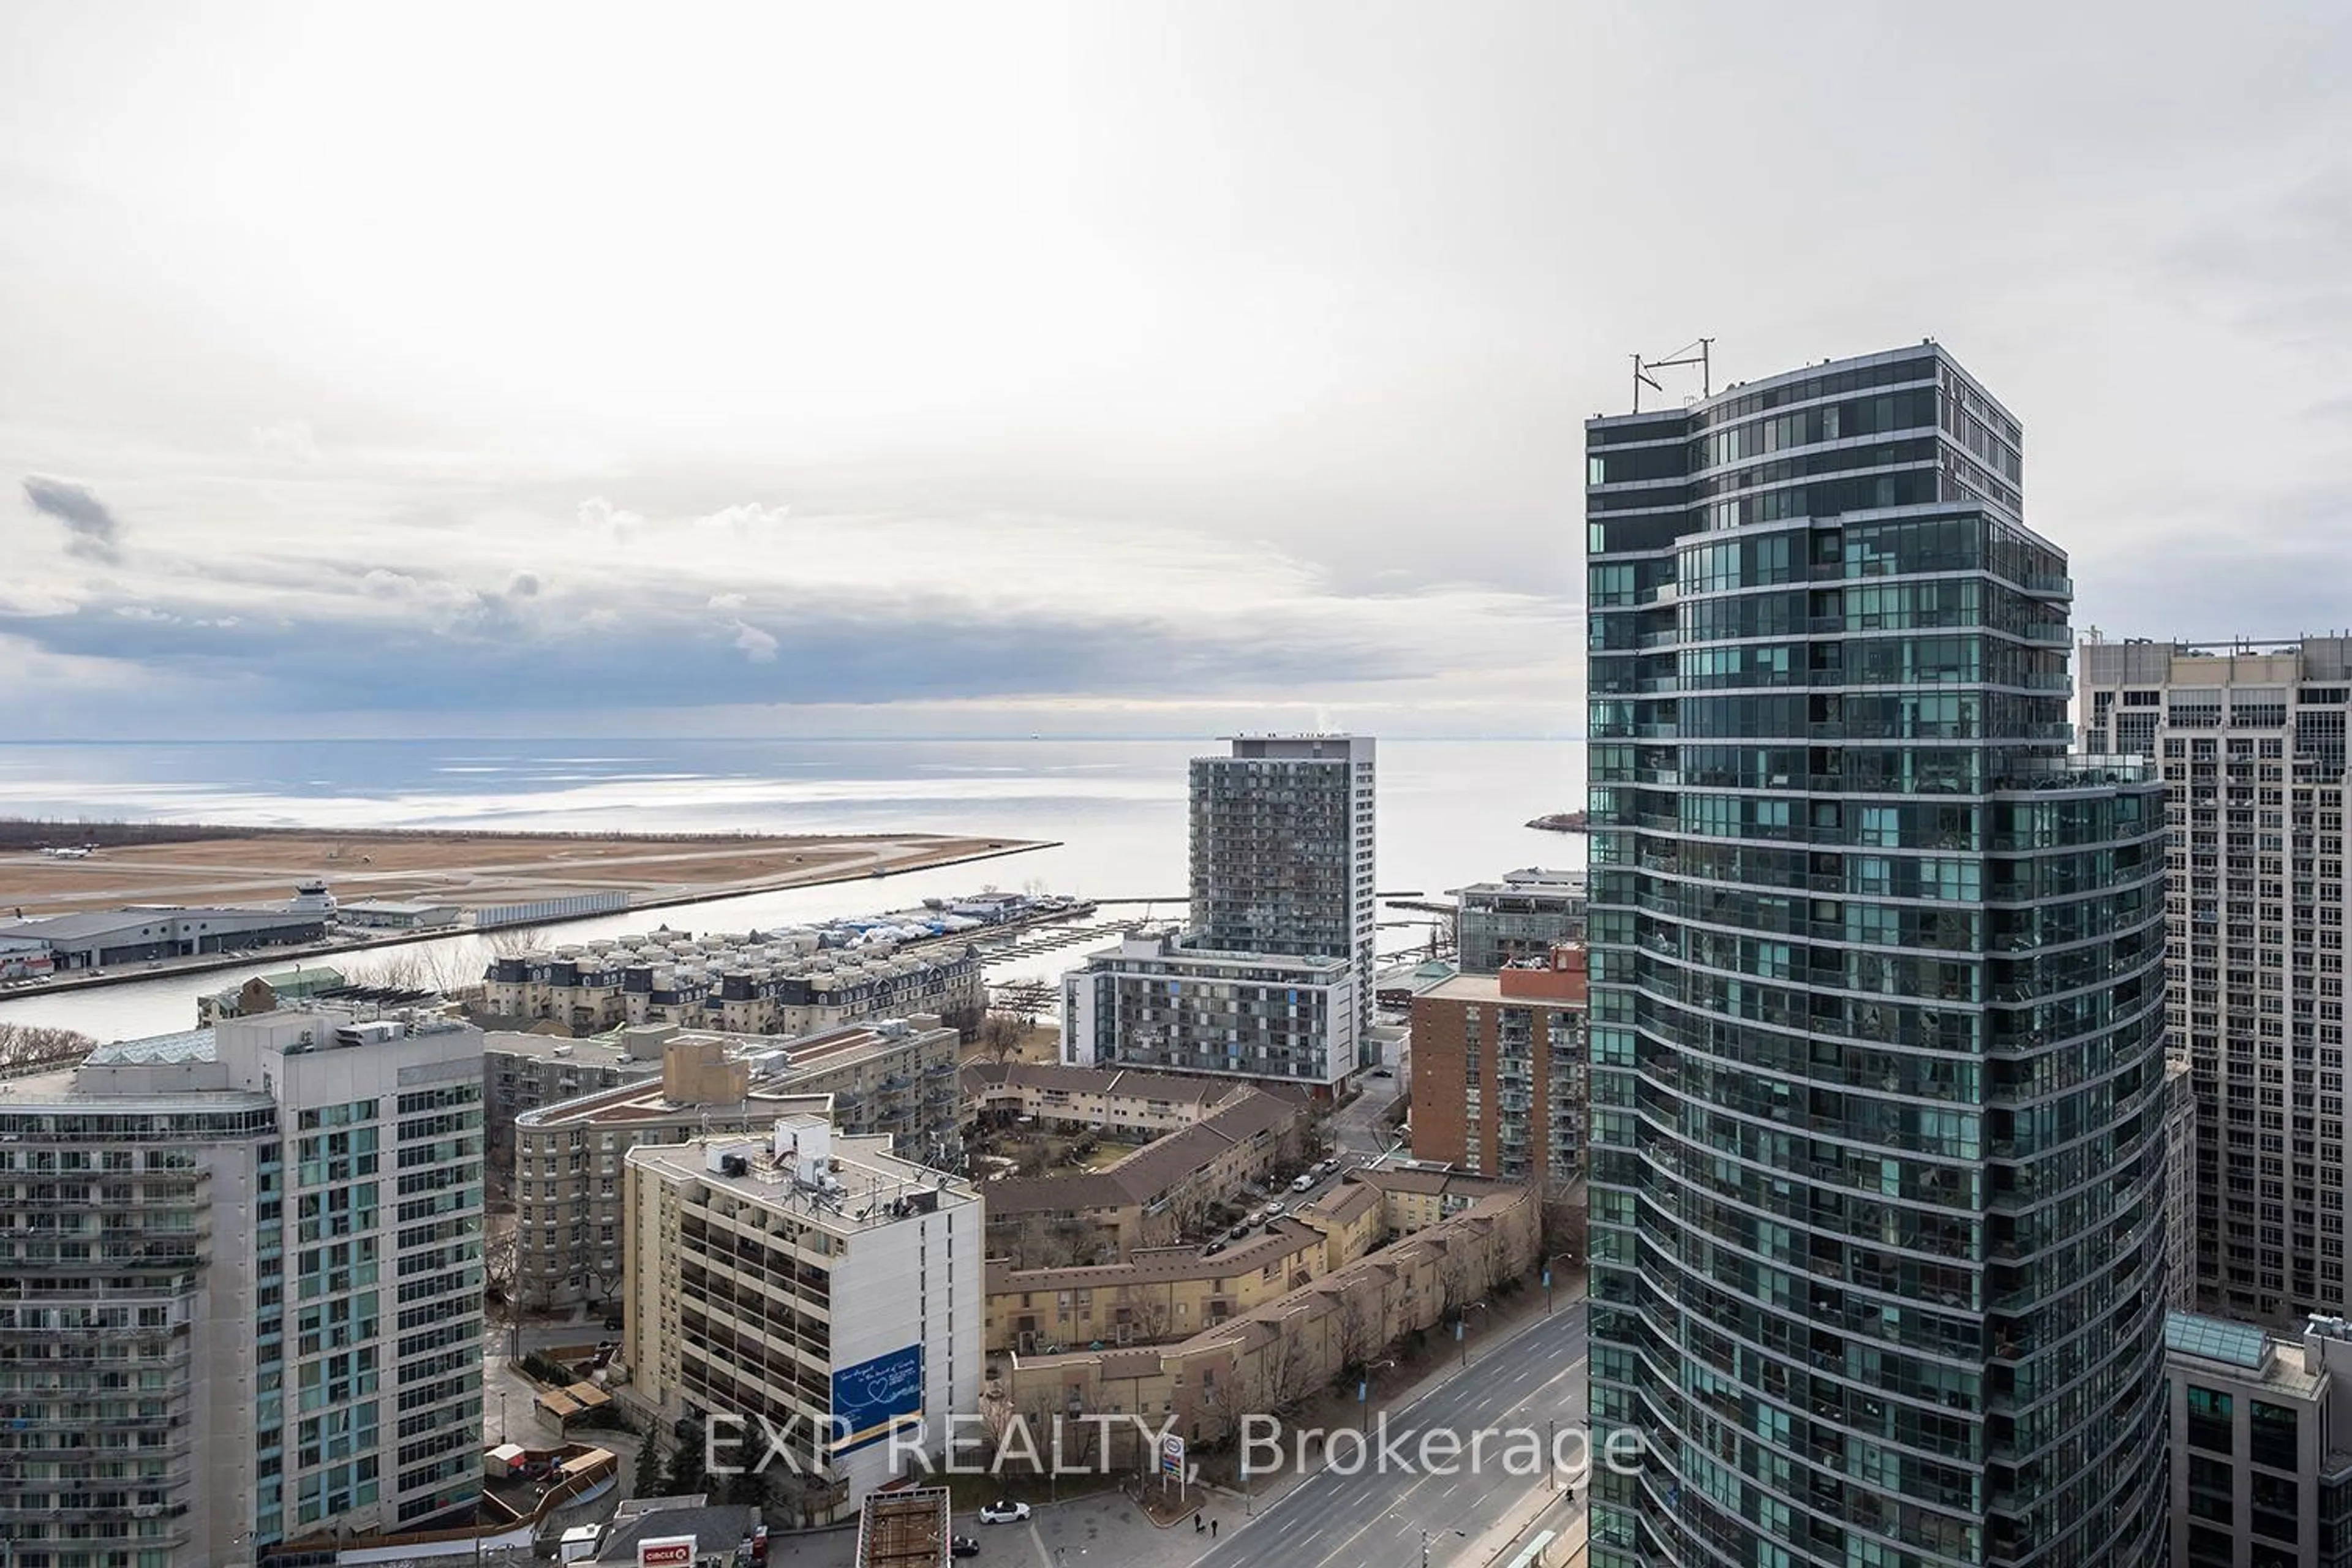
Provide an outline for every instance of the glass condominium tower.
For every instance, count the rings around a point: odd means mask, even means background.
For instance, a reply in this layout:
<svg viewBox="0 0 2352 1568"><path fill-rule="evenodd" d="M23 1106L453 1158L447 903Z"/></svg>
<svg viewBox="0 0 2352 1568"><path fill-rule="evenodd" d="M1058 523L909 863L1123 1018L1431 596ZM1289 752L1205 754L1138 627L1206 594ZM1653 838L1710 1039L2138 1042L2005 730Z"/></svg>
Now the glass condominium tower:
<svg viewBox="0 0 2352 1568"><path fill-rule="evenodd" d="M1588 424L1591 1089L1591 1405L1596 1447L1622 1430L1643 1440L1637 1470L1596 1466L1591 1535L1593 1568L1949 1568L1959 1564L2136 1565L2159 1562L2165 1538L2164 1268L2165 824L2163 785L2141 760L2069 754L2066 561L2022 524L2018 425L1933 342L1742 384L1697 405Z"/></svg>

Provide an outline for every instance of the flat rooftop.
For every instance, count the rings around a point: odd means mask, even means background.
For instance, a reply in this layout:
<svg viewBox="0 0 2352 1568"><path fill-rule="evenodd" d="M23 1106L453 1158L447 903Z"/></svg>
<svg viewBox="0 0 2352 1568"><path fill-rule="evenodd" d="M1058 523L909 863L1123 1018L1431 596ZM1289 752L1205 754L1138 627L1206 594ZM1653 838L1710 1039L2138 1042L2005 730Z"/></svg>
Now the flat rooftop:
<svg viewBox="0 0 2352 1568"><path fill-rule="evenodd" d="M2227 1367L2243 1379L2304 1399L2316 1398L2326 1384L2326 1372L2309 1357L2301 1340L2272 1335L2257 1325L2172 1310L2166 1315L2166 1344L2168 1356L2194 1359Z"/></svg>
<svg viewBox="0 0 2352 1568"><path fill-rule="evenodd" d="M626 1068L634 1065L658 1073L661 1065L659 1058L639 1058L631 1056L626 1047L609 1038L580 1038L520 1031L502 1030L485 1033L485 1053L541 1060L568 1059L588 1066Z"/></svg>
<svg viewBox="0 0 2352 1568"><path fill-rule="evenodd" d="M1530 868L1506 873L1501 879L1469 884L1456 891L1463 893L1570 894L1584 895L1589 889L1589 875L1583 870Z"/></svg>
<svg viewBox="0 0 2352 1568"><path fill-rule="evenodd" d="M769 1209L789 1209L833 1234L852 1235L929 1214L980 1205L981 1197L971 1184L890 1153L888 1137L834 1136L831 1141L832 1175L840 1189L837 1198L822 1203L800 1186L788 1168L766 1152L772 1145L765 1133L716 1134L681 1143L640 1144L627 1153L628 1163L669 1180L699 1182L714 1190L732 1193ZM745 1152L751 1162L747 1174L734 1177L709 1169L709 1153L714 1147L726 1152ZM902 1198L916 1206L901 1214L896 1207Z"/></svg>
<svg viewBox="0 0 2352 1568"><path fill-rule="evenodd" d="M1460 973L1419 992L1415 999L1424 998L1543 1008L1556 1008L1580 1013L1586 1010L1587 1004L1580 1000L1527 994L1505 994L1500 974ZM1527 967L1519 973L1542 975L1553 973L1548 969Z"/></svg>
<svg viewBox="0 0 2352 1568"><path fill-rule="evenodd" d="M1287 969L1343 977L1353 971L1352 961L1346 957L1264 953L1245 951L1200 948L1178 944L1172 929L1162 932L1140 932L1128 937L1118 945L1097 950L1086 955L1087 962L1119 960L1223 969L1245 967Z"/></svg>
<svg viewBox="0 0 2352 1568"><path fill-rule="evenodd" d="M862 1504L856 1545L856 1568L939 1568L949 1562L950 1513L950 1493L946 1488L921 1488L870 1494Z"/></svg>
<svg viewBox="0 0 2352 1568"><path fill-rule="evenodd" d="M901 1032L887 1032L880 1026L884 1020L849 1024L798 1037L769 1036L683 1028L664 1044L718 1042L728 1048L730 1060L781 1051L790 1058L789 1073L823 1066L832 1066L886 1048L904 1048L942 1029L936 1021L918 1026L904 1019L887 1021L907 1025Z"/></svg>
<svg viewBox="0 0 2352 1568"><path fill-rule="evenodd" d="M783 1100L806 1098L795 1086L811 1077L914 1047L944 1030L909 1027L904 1034L885 1034L874 1025L858 1023L804 1037L755 1036L680 1030L664 1042L665 1046L718 1040L727 1045L730 1062L774 1055L785 1060L758 1074L745 1100L720 1104L671 1100L665 1093L658 1059L645 1062L651 1073L520 1113L518 1124L533 1129L557 1125L648 1122L705 1111L719 1113L774 1108ZM629 1058L622 1057L574 1058L597 1066ZM551 1045L591 1043L551 1039ZM527 1039L532 1037L507 1036L504 1039Z"/></svg>

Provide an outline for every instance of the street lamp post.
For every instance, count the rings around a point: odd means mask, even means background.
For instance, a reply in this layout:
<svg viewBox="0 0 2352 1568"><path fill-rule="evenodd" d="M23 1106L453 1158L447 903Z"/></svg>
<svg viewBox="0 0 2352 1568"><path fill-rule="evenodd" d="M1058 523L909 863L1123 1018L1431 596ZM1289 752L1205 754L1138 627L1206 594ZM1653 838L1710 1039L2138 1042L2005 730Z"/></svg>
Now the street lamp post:
<svg viewBox="0 0 2352 1568"><path fill-rule="evenodd" d="M1488 1304L1482 1300L1465 1307L1456 1321L1457 1338L1462 1344L1462 1365L1466 1368L1469 1357L1466 1332L1466 1326L1471 1311L1485 1310Z"/></svg>
<svg viewBox="0 0 2352 1568"><path fill-rule="evenodd" d="M1542 1278L1547 1295L1547 1316L1551 1315L1554 1304L1555 1279L1555 1266L1563 1263L1573 1264L1575 1255L1571 1252L1564 1252L1546 1260Z"/></svg>
<svg viewBox="0 0 2352 1568"><path fill-rule="evenodd" d="M1372 1375L1380 1371L1395 1367L1398 1363L1392 1358L1367 1365L1363 1376L1360 1381L1359 1394L1360 1411L1360 1424L1362 1432L1369 1436L1370 1421L1369 1404L1369 1387Z"/></svg>

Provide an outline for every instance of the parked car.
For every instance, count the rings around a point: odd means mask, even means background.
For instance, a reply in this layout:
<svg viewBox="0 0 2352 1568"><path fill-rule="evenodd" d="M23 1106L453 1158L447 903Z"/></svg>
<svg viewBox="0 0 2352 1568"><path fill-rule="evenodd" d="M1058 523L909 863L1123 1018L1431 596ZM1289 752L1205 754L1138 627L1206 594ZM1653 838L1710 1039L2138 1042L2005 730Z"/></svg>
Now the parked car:
<svg viewBox="0 0 2352 1568"><path fill-rule="evenodd" d="M980 1552L980 1545L975 1539L966 1536L953 1536L950 1540L950 1552L953 1558L966 1558L975 1556Z"/></svg>
<svg viewBox="0 0 2352 1568"><path fill-rule="evenodd" d="M1391 1069L1384 1067L1373 1069L1370 1076L1376 1079L1393 1079L1394 1075Z"/></svg>
<svg viewBox="0 0 2352 1568"><path fill-rule="evenodd" d="M1308 1191L1315 1185L1317 1179L1317 1173L1309 1172L1296 1177L1291 1184L1291 1190L1295 1193L1304 1193Z"/></svg>
<svg viewBox="0 0 2352 1568"><path fill-rule="evenodd" d="M625 1329L625 1321L624 1315L619 1313L612 1313L604 1319L604 1327L606 1331L617 1332Z"/></svg>
<svg viewBox="0 0 2352 1568"><path fill-rule="evenodd" d="M992 1524L1027 1521L1031 1516L1030 1506L1023 1502L1000 1500L995 1502L982 1506L978 1515L982 1524Z"/></svg>

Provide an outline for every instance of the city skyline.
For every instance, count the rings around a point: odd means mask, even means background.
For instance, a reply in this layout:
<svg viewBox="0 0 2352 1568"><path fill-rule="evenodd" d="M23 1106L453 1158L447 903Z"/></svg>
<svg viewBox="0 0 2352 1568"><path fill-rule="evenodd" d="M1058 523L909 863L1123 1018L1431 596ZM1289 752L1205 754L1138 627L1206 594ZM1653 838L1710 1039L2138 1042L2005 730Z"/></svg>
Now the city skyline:
<svg viewBox="0 0 2352 1568"><path fill-rule="evenodd" d="M1625 406L1628 356L1715 334L1717 383L1932 331L2043 417L2035 511L2074 548L2084 624L2118 634L2334 626L2351 405L2340 397L2352 111L2330 89L2352 53L2330 8L2282 3L2215 28L2192 8L2089 6L1956 33L1925 14L1600 16L1507 5L1442 21L1405 7L931 10L915 28L819 8L676 20L642 34L589 12L467 17L465 50L446 47L449 13L221 7L163 30L107 9L14 13L0 36L0 531L19 568L0 589L0 728L18 737L291 733L1151 732L1333 727L1385 734L1517 732L1577 670L1583 599L1571 532L1578 419ZM1917 222L1849 252L1831 237L1896 191L1933 192ZM1853 134L1927 101L2004 106L1911 138Z"/></svg>

